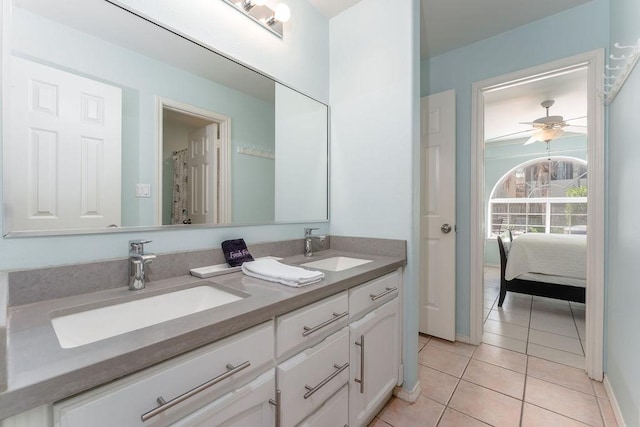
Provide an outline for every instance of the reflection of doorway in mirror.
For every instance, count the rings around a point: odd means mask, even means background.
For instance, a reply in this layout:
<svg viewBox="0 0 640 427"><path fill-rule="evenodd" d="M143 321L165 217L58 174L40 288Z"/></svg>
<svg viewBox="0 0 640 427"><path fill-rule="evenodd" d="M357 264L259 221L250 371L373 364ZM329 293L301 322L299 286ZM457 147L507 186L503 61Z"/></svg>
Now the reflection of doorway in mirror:
<svg viewBox="0 0 640 427"><path fill-rule="evenodd" d="M215 113L171 101L161 100L159 105L161 130L159 141L161 157L158 214L162 225L183 224L216 224L229 222L230 215L229 190L230 186L229 149L229 118Z"/></svg>

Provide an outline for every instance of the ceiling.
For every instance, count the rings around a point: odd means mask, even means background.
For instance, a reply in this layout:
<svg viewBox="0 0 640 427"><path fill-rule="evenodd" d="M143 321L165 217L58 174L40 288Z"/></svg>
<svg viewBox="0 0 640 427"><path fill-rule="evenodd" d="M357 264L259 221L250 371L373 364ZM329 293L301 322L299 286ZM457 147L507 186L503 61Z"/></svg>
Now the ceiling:
<svg viewBox="0 0 640 427"><path fill-rule="evenodd" d="M588 2L592 0L561 0L532 2L531 0L421 0L421 57L425 58L437 55L501 33ZM328 18L332 18L362 0L307 0Z"/></svg>

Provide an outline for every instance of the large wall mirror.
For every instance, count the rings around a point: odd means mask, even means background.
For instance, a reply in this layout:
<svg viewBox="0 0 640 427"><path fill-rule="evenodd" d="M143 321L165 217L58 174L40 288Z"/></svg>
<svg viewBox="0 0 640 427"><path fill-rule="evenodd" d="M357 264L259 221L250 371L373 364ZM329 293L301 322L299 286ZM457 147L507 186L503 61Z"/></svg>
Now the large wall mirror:
<svg viewBox="0 0 640 427"><path fill-rule="evenodd" d="M3 128L4 234L10 236L119 230L124 228L198 224L260 224L321 221L328 219L328 107L321 103L104 0L13 0L10 19L5 17L8 39L3 52Z"/></svg>

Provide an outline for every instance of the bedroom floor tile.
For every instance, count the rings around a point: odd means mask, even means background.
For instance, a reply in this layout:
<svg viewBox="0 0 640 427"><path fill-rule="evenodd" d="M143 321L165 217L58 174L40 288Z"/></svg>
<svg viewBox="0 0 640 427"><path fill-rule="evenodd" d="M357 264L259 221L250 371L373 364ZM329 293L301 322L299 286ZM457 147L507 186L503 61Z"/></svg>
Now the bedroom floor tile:
<svg viewBox="0 0 640 427"><path fill-rule="evenodd" d="M488 319L494 320L519 326L524 327L529 327L530 318L530 314L518 314L501 310L493 309L489 314Z"/></svg>
<svg viewBox="0 0 640 427"><path fill-rule="evenodd" d="M531 343L528 344L527 351L528 355L570 366L581 369L585 369L585 358L586 357L546 347Z"/></svg>
<svg viewBox="0 0 640 427"><path fill-rule="evenodd" d="M484 332L482 340L483 342L494 346L513 351L525 354L527 349L527 342L525 341L519 340L501 335L494 334L489 332Z"/></svg>
<svg viewBox="0 0 640 427"><path fill-rule="evenodd" d="M527 375L558 385L560 385L587 394L594 395L594 387L591 380L589 379L584 370L549 361L535 357L528 357ZM606 398L606 392L603 388L604 394ZM601 383L596 383L601 386Z"/></svg>
<svg viewBox="0 0 640 427"><path fill-rule="evenodd" d="M433 346L467 357L471 357L471 356L475 350L476 346L460 342L459 341L453 342L434 337L429 341L428 345Z"/></svg>
<svg viewBox="0 0 640 427"><path fill-rule="evenodd" d="M498 321L488 319L484 325L484 331L495 334L505 336L519 340L526 341L528 334L528 328Z"/></svg>
<svg viewBox="0 0 640 427"><path fill-rule="evenodd" d="M578 339L568 337L534 329L529 330L528 342L559 350L568 352L583 356L584 356L582 345Z"/></svg>
<svg viewBox="0 0 640 427"><path fill-rule="evenodd" d="M531 321L530 326L531 328L566 336L573 338L579 338L579 336L572 315L560 315L553 313L542 313L534 310L531 314Z"/></svg>
<svg viewBox="0 0 640 427"><path fill-rule="evenodd" d="M480 360L489 363L524 374L526 373L527 359L527 355L517 352L482 343L477 348L472 357L474 359Z"/></svg>

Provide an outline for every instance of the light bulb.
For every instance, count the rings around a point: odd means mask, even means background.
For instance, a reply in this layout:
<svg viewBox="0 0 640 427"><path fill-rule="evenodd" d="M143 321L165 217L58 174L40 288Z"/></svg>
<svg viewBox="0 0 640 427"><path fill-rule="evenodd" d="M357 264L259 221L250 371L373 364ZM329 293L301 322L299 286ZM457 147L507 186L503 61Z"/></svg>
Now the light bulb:
<svg viewBox="0 0 640 427"><path fill-rule="evenodd" d="M284 23L286 22L290 19L290 15L291 13L289 7L285 4L284 3L280 3L276 6L275 10L274 17L277 21Z"/></svg>

